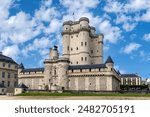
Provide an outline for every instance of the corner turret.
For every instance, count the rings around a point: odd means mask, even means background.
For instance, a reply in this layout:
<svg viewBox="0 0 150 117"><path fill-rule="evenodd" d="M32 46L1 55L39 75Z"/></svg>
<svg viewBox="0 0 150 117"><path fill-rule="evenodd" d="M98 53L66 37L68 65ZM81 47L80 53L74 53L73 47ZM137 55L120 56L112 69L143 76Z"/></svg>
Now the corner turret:
<svg viewBox="0 0 150 117"><path fill-rule="evenodd" d="M107 68L111 70L114 66L114 63L111 57L109 56L106 61L105 63Z"/></svg>

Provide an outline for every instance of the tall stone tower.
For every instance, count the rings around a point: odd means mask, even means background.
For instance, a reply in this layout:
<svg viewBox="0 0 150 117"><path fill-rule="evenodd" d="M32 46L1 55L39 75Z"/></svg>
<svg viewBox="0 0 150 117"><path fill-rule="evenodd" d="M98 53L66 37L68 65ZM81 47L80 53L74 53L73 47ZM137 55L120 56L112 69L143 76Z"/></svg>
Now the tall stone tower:
<svg viewBox="0 0 150 117"><path fill-rule="evenodd" d="M62 34L63 40L63 56L64 58L68 58L70 61L70 65L78 65L95 64L99 64L103 63L103 36L102 34L96 35L95 32L95 28L91 26L89 26L89 19L85 17L83 17L78 20L80 21L67 21L63 23L63 30Z"/></svg>

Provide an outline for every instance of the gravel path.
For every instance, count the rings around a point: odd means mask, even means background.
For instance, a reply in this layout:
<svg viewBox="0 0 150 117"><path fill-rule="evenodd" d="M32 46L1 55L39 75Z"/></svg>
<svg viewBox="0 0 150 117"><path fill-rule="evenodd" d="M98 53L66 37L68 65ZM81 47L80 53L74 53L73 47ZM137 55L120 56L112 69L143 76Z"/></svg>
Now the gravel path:
<svg viewBox="0 0 150 117"><path fill-rule="evenodd" d="M150 97L130 97L114 96L0 96L0 100L150 100Z"/></svg>

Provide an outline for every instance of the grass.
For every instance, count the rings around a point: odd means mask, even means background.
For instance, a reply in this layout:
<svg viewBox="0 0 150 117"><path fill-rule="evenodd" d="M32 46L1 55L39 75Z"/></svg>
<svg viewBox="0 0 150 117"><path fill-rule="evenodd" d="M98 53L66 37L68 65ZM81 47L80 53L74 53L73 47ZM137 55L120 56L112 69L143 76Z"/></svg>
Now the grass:
<svg viewBox="0 0 150 117"><path fill-rule="evenodd" d="M28 92L26 93L19 94L16 96L117 96L132 97L150 97L150 94L133 94L135 93L127 94L113 93L57 93L43 92Z"/></svg>

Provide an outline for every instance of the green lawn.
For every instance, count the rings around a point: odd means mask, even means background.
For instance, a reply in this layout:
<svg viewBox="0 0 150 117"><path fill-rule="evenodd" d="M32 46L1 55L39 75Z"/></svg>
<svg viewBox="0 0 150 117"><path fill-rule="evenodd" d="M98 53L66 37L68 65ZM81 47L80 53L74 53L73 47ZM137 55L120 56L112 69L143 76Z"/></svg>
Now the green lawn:
<svg viewBox="0 0 150 117"><path fill-rule="evenodd" d="M43 92L30 92L26 93L23 93L16 96L121 96L136 97L150 97L150 94L126 94L112 93L57 93Z"/></svg>

